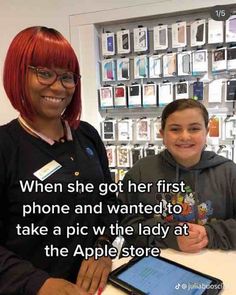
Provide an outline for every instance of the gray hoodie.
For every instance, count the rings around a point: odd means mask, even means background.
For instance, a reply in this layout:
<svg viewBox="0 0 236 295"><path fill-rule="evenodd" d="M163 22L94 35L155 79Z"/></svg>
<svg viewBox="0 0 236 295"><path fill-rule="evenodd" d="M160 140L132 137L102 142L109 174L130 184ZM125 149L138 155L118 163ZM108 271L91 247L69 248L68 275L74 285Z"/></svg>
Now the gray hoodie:
<svg viewBox="0 0 236 295"><path fill-rule="evenodd" d="M232 161L218 155L213 152L204 151L198 164L188 169L178 164L167 150L165 150L157 155L144 158L139 161L129 170L124 179L124 192L119 194L119 198L122 204L149 204L154 205L159 204L161 200L165 204L169 203L176 204L180 204L182 208L181 214L171 214L163 209L162 215L148 214L128 214L121 216L121 224L125 226L132 225L135 231L134 235L125 237L127 242L136 246L140 246L144 247L149 246L164 248L168 247L178 249L178 245L174 231L175 226L180 222L188 222L197 223L205 226L209 238L208 248L229 250L230 249L236 249L236 164ZM179 183L183 181L185 185L185 192L174 193L164 188L164 192L157 188L156 183L162 179L171 183ZM160 234L140 235L140 225L145 226L156 227L158 223L164 227L169 226L169 234L164 238ZM127 192L128 181L138 183L152 183L151 192Z"/></svg>

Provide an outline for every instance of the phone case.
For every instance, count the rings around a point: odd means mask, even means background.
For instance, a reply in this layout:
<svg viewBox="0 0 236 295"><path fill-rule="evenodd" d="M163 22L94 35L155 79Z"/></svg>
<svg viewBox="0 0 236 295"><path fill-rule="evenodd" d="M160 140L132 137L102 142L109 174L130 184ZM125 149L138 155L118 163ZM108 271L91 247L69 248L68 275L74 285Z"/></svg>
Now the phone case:
<svg viewBox="0 0 236 295"><path fill-rule="evenodd" d="M126 50L129 48L128 38L128 34L124 34L123 36L122 34L122 45L123 49L127 49Z"/></svg>
<svg viewBox="0 0 236 295"><path fill-rule="evenodd" d="M114 86L114 106L117 107L127 107L127 103L126 90L126 86L122 85L123 86Z"/></svg>
<svg viewBox="0 0 236 295"><path fill-rule="evenodd" d="M120 167L130 167L130 162L129 151L130 151L128 147L124 146L118 146L117 149L117 166Z"/></svg>
<svg viewBox="0 0 236 295"><path fill-rule="evenodd" d="M101 109L106 108L110 108L114 107L113 96L113 88L108 86L106 87L100 87L99 92L100 95L99 100L99 105Z"/></svg>
<svg viewBox="0 0 236 295"><path fill-rule="evenodd" d="M178 83L177 86L177 94L187 94L187 85L188 87L187 83Z"/></svg>
<svg viewBox="0 0 236 295"><path fill-rule="evenodd" d="M156 59L153 61L154 65L153 63L154 73L155 76L160 76L161 72L160 70L161 68L161 59Z"/></svg>
<svg viewBox="0 0 236 295"><path fill-rule="evenodd" d="M160 31L159 29L159 44L163 46L167 45L166 44L166 30L165 29L161 29Z"/></svg>
<svg viewBox="0 0 236 295"><path fill-rule="evenodd" d="M196 39L197 42L203 42L204 32L204 24L200 24L197 28Z"/></svg>
<svg viewBox="0 0 236 295"><path fill-rule="evenodd" d="M194 82L193 85L193 98L199 100L203 100L203 82Z"/></svg>
<svg viewBox="0 0 236 295"><path fill-rule="evenodd" d="M154 120L153 123L153 132L154 140L156 141L160 139L161 139L160 128L161 130L161 118L158 118Z"/></svg>
<svg viewBox="0 0 236 295"><path fill-rule="evenodd" d="M218 137L220 136L219 132L220 134L220 125L219 118L215 116L214 116L210 118L209 123L209 137Z"/></svg>
<svg viewBox="0 0 236 295"><path fill-rule="evenodd" d="M146 48L146 32L145 31L141 31L140 33L139 31L139 44L141 48Z"/></svg>
<svg viewBox="0 0 236 295"><path fill-rule="evenodd" d="M141 89L141 85L139 84L135 84L137 85L129 85L128 88L128 107L132 108L137 107L141 107L142 105Z"/></svg>
<svg viewBox="0 0 236 295"><path fill-rule="evenodd" d="M149 147L145 149L145 156L153 156L157 153L155 153L155 149L150 147Z"/></svg>
<svg viewBox="0 0 236 295"><path fill-rule="evenodd" d="M111 146L107 145L106 147L105 145L108 161L109 168L110 167L115 167L116 165L116 154L115 150L116 148L115 146Z"/></svg>
<svg viewBox="0 0 236 295"><path fill-rule="evenodd" d="M236 68L236 47L231 47L233 48L228 48L227 51L227 69L230 70L235 70Z"/></svg>
<svg viewBox="0 0 236 295"><path fill-rule="evenodd" d="M140 58L139 69L139 76L142 77L146 77L146 73L145 60L141 59Z"/></svg>
<svg viewBox="0 0 236 295"><path fill-rule="evenodd" d="M117 86L115 89L115 97L124 97L125 93L125 91L123 87L121 87Z"/></svg>
<svg viewBox="0 0 236 295"><path fill-rule="evenodd" d="M221 49L223 50L217 50L213 52L214 60L215 61L220 61L225 60L225 49Z"/></svg>
<svg viewBox="0 0 236 295"><path fill-rule="evenodd" d="M99 90L102 90L100 91L101 93L101 97L104 99L111 98L112 96L112 95L110 87L103 87Z"/></svg>
<svg viewBox="0 0 236 295"><path fill-rule="evenodd" d="M113 40L114 40L112 36L108 36L110 37L107 37L107 48L109 52L113 52L114 44L113 45Z"/></svg>
<svg viewBox="0 0 236 295"><path fill-rule="evenodd" d="M182 57L182 72L185 73L189 74L190 72L190 55L188 54L184 55Z"/></svg>
<svg viewBox="0 0 236 295"><path fill-rule="evenodd" d="M229 31L233 33L236 33L236 18L231 18L233 19L229 19Z"/></svg>
<svg viewBox="0 0 236 295"><path fill-rule="evenodd" d="M107 133L113 133L113 123L111 122L104 122L104 132Z"/></svg>
<svg viewBox="0 0 236 295"><path fill-rule="evenodd" d="M178 29L178 43L184 43L185 41L185 27L184 26L180 26Z"/></svg>
<svg viewBox="0 0 236 295"><path fill-rule="evenodd" d="M104 66L106 77L107 79L112 80L114 79L113 74L113 69L112 62L109 62L104 65Z"/></svg>
<svg viewBox="0 0 236 295"><path fill-rule="evenodd" d="M200 63L206 61L206 53L205 51L197 52L198 51L194 52L194 61L198 63Z"/></svg>
<svg viewBox="0 0 236 295"><path fill-rule="evenodd" d="M141 157L140 150L134 149L132 149L132 164L134 165Z"/></svg>
<svg viewBox="0 0 236 295"><path fill-rule="evenodd" d="M227 81L227 95L226 100L229 101L235 101L236 99L236 80L231 80Z"/></svg>
<svg viewBox="0 0 236 295"><path fill-rule="evenodd" d="M176 73L176 56L174 55L169 57L168 66L168 74L171 75L175 75Z"/></svg>
<svg viewBox="0 0 236 295"><path fill-rule="evenodd" d="M116 169L110 169L110 171L111 177L113 182L117 183L118 181L118 170Z"/></svg>
<svg viewBox="0 0 236 295"><path fill-rule="evenodd" d="M113 73L112 69L108 68L107 71L107 78L113 80Z"/></svg>
<svg viewBox="0 0 236 295"><path fill-rule="evenodd" d="M122 78L128 79L129 78L128 67L128 63L125 63L125 61L122 65Z"/></svg>
<svg viewBox="0 0 236 295"><path fill-rule="evenodd" d="M138 96L139 94L139 85L134 85L130 87L130 96Z"/></svg>
<svg viewBox="0 0 236 295"><path fill-rule="evenodd" d="M147 96L151 96L155 95L155 84L147 84L142 86L144 86L144 95Z"/></svg>
<svg viewBox="0 0 236 295"><path fill-rule="evenodd" d="M128 141L132 140L132 135L131 120L127 119L129 120L124 120L118 121L118 140L121 141Z"/></svg>
<svg viewBox="0 0 236 295"><path fill-rule="evenodd" d="M227 59L230 60L236 59L236 48L228 48L227 53Z"/></svg>
<svg viewBox="0 0 236 295"><path fill-rule="evenodd" d="M115 140L115 135L114 122L112 121L106 121L102 122L102 138L103 140L107 140L111 141Z"/></svg>
<svg viewBox="0 0 236 295"><path fill-rule="evenodd" d="M138 121L137 119L136 130L136 139L142 141L146 141L150 140L150 120L148 119L139 119Z"/></svg>

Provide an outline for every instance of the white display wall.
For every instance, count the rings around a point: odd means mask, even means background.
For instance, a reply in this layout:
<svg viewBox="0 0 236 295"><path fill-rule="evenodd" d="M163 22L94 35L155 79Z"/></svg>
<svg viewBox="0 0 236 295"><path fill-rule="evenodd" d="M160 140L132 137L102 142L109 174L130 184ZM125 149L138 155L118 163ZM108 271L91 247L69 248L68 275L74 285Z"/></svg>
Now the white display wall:
<svg viewBox="0 0 236 295"><path fill-rule="evenodd" d="M114 25L136 21L141 21L147 19L156 17L157 19L164 16L168 17L168 14L176 13L176 15L193 13L217 5L227 5L232 4L232 1L222 0L224 1L206 1L202 0L196 1L190 1L186 0L180 1L157 1L144 5L139 6L106 10L90 13L79 14L70 16L70 34L72 46L74 47L79 58L82 77L82 92L83 108L82 119L88 121L100 131L101 116L98 109L97 90L100 86L100 61L99 44L98 40L100 36L101 27L109 24Z"/></svg>
<svg viewBox="0 0 236 295"><path fill-rule="evenodd" d="M144 116L151 118L151 127L153 128L153 120L161 113L162 108L157 107L149 109L145 108L99 109L98 94L98 89L105 84L101 77L101 65L104 58L101 52L101 37L103 32L110 31L115 33L123 28L130 29L131 35L134 28L140 25L148 27L150 40L150 47L153 46L153 27L161 23L169 26L179 20L187 22L187 26L196 19L208 19L210 16L210 7L217 5L231 4L233 9L236 9L232 2L228 1L198 1L196 4L191 1L164 1L158 3L112 10L103 11L87 14L70 16L71 40L72 44L78 55L81 67L82 81L82 100L83 106L82 119L88 121L100 131L100 124L106 117L110 117L118 121L125 116L135 120ZM210 116L217 114L221 117L220 120L224 121L227 115L233 116L235 110L235 103L228 103L223 100L220 104L208 104L208 99L203 102L208 108ZM209 149L223 154L235 160L235 155L228 150L234 150L234 134L228 138L223 137L224 141L212 139L210 143ZM117 150L121 144L127 145L141 144L137 140L120 142L116 140L104 140L105 144L111 145L115 145ZM161 141L156 139L152 130L149 143L156 145L157 150L161 151ZM220 73L218 77L213 77L214 79L225 78L234 78L235 72ZM211 74L204 77L207 87L212 78ZM218 45L216 44L205 47L210 52ZM135 54L131 53L128 57L133 62ZM189 76L188 81L192 83L196 77ZM147 82L147 78L136 82L143 84ZM112 81L111 87L120 82ZM121 164L126 168L133 165ZM149 55L154 53L152 48L148 53ZM175 77L176 79L172 82L177 82L179 77ZM190 29L188 27L188 39L190 38L189 33ZM116 54L115 59L120 58ZM232 128L236 126L232 123ZM134 79L128 83L134 82ZM109 147L109 154L111 150Z"/></svg>

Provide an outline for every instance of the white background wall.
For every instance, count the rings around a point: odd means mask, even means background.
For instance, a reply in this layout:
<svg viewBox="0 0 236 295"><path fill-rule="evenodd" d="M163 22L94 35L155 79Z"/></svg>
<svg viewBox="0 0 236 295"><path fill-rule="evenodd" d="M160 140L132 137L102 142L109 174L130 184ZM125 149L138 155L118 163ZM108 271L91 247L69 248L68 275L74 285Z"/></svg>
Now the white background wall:
<svg viewBox="0 0 236 295"><path fill-rule="evenodd" d="M13 37L21 30L29 26L42 25L52 27L60 31L65 37L69 39L69 16L75 14L79 14L102 10L137 5L148 3L154 1L140 0L36 0L0 0L0 125L4 124L17 116L17 114L12 107L9 102L4 91L2 83L2 74L4 61L7 49Z"/></svg>

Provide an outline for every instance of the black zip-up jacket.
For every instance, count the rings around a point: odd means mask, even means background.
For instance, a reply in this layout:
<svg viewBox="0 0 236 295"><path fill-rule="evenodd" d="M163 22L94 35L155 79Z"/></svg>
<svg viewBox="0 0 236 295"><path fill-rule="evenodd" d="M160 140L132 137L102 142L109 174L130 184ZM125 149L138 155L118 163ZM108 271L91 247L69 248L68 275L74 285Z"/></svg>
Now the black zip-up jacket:
<svg viewBox="0 0 236 295"><path fill-rule="evenodd" d="M89 123L81 122L77 130L72 131L73 141L68 141L51 145L39 138L32 136L22 128L16 119L0 128L0 262L0 294L8 295L13 294L35 295L47 278L52 277L63 278L75 282L83 257L79 255L72 257L77 245L81 245L82 249L93 246L97 238L92 231L92 226L107 226L106 234L109 234L108 229L110 224L116 222L116 216L106 215L106 203L115 203L117 198L113 195L100 196L96 190L92 193L80 193L82 191L68 192L68 183L75 185L76 182L83 183L92 183L95 188L102 182L111 182L111 180L105 148L96 130ZM64 191L36 192L36 186L23 192L20 184L41 182L34 174L37 171L53 160L63 166L43 181L42 184L51 183L54 187L58 183L62 185ZM36 204L42 206L46 204L50 206L57 204L70 206L69 214L51 214L32 212L23 217L23 205L31 205ZM93 206L101 202L104 206L103 214L80 214L74 212L77 204L84 205L89 204ZM69 253L67 257L58 256L46 257L45 246L49 245L59 248L67 247ZM22 235L23 226L34 227L46 226L48 230L48 235ZM75 234L66 239L66 232L67 226L81 227L88 226L88 235ZM57 226L61 229L61 233L52 232ZM16 225L21 226L21 234L17 233Z"/></svg>

